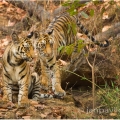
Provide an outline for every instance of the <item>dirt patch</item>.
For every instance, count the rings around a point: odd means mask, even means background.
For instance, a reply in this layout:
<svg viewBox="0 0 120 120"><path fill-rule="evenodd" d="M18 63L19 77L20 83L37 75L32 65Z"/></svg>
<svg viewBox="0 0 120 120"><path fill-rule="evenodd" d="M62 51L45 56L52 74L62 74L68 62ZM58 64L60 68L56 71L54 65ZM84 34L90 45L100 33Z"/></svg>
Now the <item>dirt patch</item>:
<svg viewBox="0 0 120 120"><path fill-rule="evenodd" d="M115 114L111 113L113 115L109 116L110 113L106 114L102 114L101 111L94 113L92 107L93 103L93 99L91 89L85 89L85 91L84 92L80 90L73 91L69 93L62 99L40 99L39 103L34 102L30 105L26 107L27 108L23 107L18 108L18 106L16 102L11 108L10 104L6 103L0 103L0 118L3 119L22 119L20 118L29 119L69 119L80 119L87 118L85 119L94 118L102 118L100 119L107 118L114 118ZM104 52L109 56L108 61L107 60L104 64L100 64L96 67L98 67L102 70L101 75L104 76L106 70L109 77L107 78L111 78L109 76L114 74L114 77L118 77L117 79L119 82L119 76L115 76L120 74L115 71L119 71L120 66L119 61L119 38L117 41L113 43L115 46L110 47L109 51L105 52L104 48L102 52L103 54ZM25 11L21 10L14 6L3 3L0 2L0 26L13 25L15 22L20 21L25 14ZM4 50L9 42L5 42L11 40L9 39L5 39L1 38L4 36L0 36L1 39L0 44L0 57L1 57L4 51ZM97 21L96 23L98 25L94 27L94 31L92 32L96 33L101 30L102 26L99 25L100 19L98 23ZM98 108L97 110L104 110L104 109L100 107L101 102L99 101L101 100L98 96L96 99L96 104ZM85 70L85 71L83 66L83 70L85 74L89 68L89 72L88 76L91 80L91 71L90 67L87 66ZM74 80L76 79L80 80L74 76L71 80L72 81L71 84L73 84L67 87L69 87L73 86L75 84ZM94 22L89 21L84 24L88 25L93 28L92 23L96 24ZM88 83L84 84L82 79L79 84L77 83L78 86L84 85L88 86ZM119 14L114 17L113 22L116 22L114 18L119 18ZM0 88L0 99L2 98L2 91ZM109 62L110 56L113 60L110 64ZM98 55L98 60L101 61L102 55L99 57ZM0 86L1 88L1 77L0 75ZM97 26L101 26L98 31ZM114 12L112 12L112 16L114 16ZM2 71L0 66L0 73ZM107 24L104 20L103 22L104 24L106 23ZM118 48L115 48L117 44ZM111 64L115 66L113 68ZM70 82L69 78L67 82ZM119 13L120 12L118 10L117 13ZM14 14L13 10L14 11L16 12ZM94 21L94 18L91 20ZM97 17L96 21L98 20L98 18ZM19 16L23 15L22 16L22 17ZM113 71L113 72L110 71L114 70ZM97 81L100 82L102 81ZM64 87L65 89L65 84Z"/></svg>
<svg viewBox="0 0 120 120"><path fill-rule="evenodd" d="M69 118L73 119L86 118L90 118L91 115L87 113L82 110L80 109L82 108L75 107L74 100L72 96L73 95L67 95L63 100L55 99L42 99L37 103L33 102L32 105L29 106L25 108L23 107L19 108L17 107L17 103L15 103L14 107L10 107L5 104L0 104L0 118L3 119L19 119L23 118L32 119L44 119L42 118L49 119L58 119L56 118L63 119Z"/></svg>

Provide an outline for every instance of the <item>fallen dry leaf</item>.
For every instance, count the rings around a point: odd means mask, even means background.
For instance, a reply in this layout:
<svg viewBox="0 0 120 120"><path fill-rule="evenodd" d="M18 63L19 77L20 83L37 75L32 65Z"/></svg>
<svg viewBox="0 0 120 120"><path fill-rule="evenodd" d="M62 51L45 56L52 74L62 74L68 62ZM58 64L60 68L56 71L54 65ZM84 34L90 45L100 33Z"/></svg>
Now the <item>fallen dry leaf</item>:
<svg viewBox="0 0 120 120"><path fill-rule="evenodd" d="M0 108L0 111L3 112L7 112L8 110L9 109Z"/></svg>
<svg viewBox="0 0 120 120"><path fill-rule="evenodd" d="M8 102L7 104L7 108L12 109L12 108L16 108L15 104L11 103L13 102Z"/></svg>
<svg viewBox="0 0 120 120"><path fill-rule="evenodd" d="M26 110L21 110L23 111L17 111L16 113L16 117L19 118L23 116L26 116L27 112Z"/></svg>
<svg viewBox="0 0 120 120"><path fill-rule="evenodd" d="M38 105L38 102L33 100L30 100L30 104L33 105Z"/></svg>
<svg viewBox="0 0 120 120"><path fill-rule="evenodd" d="M57 116L57 119L61 119L61 116Z"/></svg>
<svg viewBox="0 0 120 120"><path fill-rule="evenodd" d="M30 120L30 116L26 115L28 116L22 116L23 120L24 119Z"/></svg>
<svg viewBox="0 0 120 120"><path fill-rule="evenodd" d="M0 119L4 119L5 117L5 115L1 113L0 114Z"/></svg>
<svg viewBox="0 0 120 120"><path fill-rule="evenodd" d="M12 23L9 19L8 24L8 26L12 26L16 23L15 19Z"/></svg>
<svg viewBox="0 0 120 120"><path fill-rule="evenodd" d="M28 111L34 111L35 110L33 105L29 107Z"/></svg>
<svg viewBox="0 0 120 120"><path fill-rule="evenodd" d="M66 66L67 64L68 63L64 61L60 59L59 58L58 63L60 66Z"/></svg>
<svg viewBox="0 0 120 120"><path fill-rule="evenodd" d="M8 6L10 4L4 0L1 0L0 3L1 4L5 6Z"/></svg>
<svg viewBox="0 0 120 120"><path fill-rule="evenodd" d="M0 56L1 58L4 52L4 50L0 50Z"/></svg>
<svg viewBox="0 0 120 120"><path fill-rule="evenodd" d="M55 114L60 114L60 108L59 110L54 110L53 112L57 113Z"/></svg>
<svg viewBox="0 0 120 120"><path fill-rule="evenodd" d="M105 26L102 28L102 32L104 32L108 30L108 29L112 27L110 26Z"/></svg>
<svg viewBox="0 0 120 120"><path fill-rule="evenodd" d="M115 47L114 49L111 50L112 53L115 53L116 51Z"/></svg>
<svg viewBox="0 0 120 120"><path fill-rule="evenodd" d="M7 46L9 44L9 40L6 38L4 39L2 39L1 42L2 42L0 46L3 47Z"/></svg>
<svg viewBox="0 0 120 120"><path fill-rule="evenodd" d="M54 118L55 117L57 117L59 116L55 113L53 113Z"/></svg>
<svg viewBox="0 0 120 120"><path fill-rule="evenodd" d="M40 114L40 115L43 120L44 117L45 119L47 115L43 114Z"/></svg>
<svg viewBox="0 0 120 120"><path fill-rule="evenodd" d="M53 110L59 110L63 107L55 107L53 108L51 109Z"/></svg>
<svg viewBox="0 0 120 120"><path fill-rule="evenodd" d="M110 116L114 117L117 116L117 113L110 113Z"/></svg>
<svg viewBox="0 0 120 120"><path fill-rule="evenodd" d="M12 13L14 10L14 8L10 7L8 7L6 11L8 13Z"/></svg>
<svg viewBox="0 0 120 120"><path fill-rule="evenodd" d="M16 118L20 118L21 115L22 117L22 112L21 111L17 111L16 114Z"/></svg>
<svg viewBox="0 0 120 120"><path fill-rule="evenodd" d="M34 105L34 107L38 110L42 110L46 108L46 106L44 105L37 104L39 105Z"/></svg>
<svg viewBox="0 0 120 120"><path fill-rule="evenodd" d="M103 17L102 18L103 20L108 19L109 19L109 17L108 13L103 13Z"/></svg>

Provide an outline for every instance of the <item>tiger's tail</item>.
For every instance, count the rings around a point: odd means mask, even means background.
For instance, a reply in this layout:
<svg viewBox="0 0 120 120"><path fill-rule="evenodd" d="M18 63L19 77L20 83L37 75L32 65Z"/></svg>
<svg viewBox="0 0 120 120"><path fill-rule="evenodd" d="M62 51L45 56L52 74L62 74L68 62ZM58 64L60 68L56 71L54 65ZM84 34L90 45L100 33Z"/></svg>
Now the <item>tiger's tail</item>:
<svg viewBox="0 0 120 120"><path fill-rule="evenodd" d="M53 94L47 94L49 93L44 94L46 93L42 94L41 92L40 97L41 98L58 98L58 99L63 97L61 96L60 96Z"/></svg>
<svg viewBox="0 0 120 120"><path fill-rule="evenodd" d="M35 73L32 73L31 78L31 84L29 86L29 98L32 98L34 100L39 100L40 96L40 88L39 75L38 77L37 73L33 72Z"/></svg>
<svg viewBox="0 0 120 120"><path fill-rule="evenodd" d="M101 47L108 47L109 45L109 41L108 40L104 40L106 41L105 45L104 43L101 43L94 38L87 29L83 26L81 22L77 19L77 23L76 21L78 27L79 27L84 34L87 35L87 36L92 42Z"/></svg>
<svg viewBox="0 0 120 120"><path fill-rule="evenodd" d="M35 72L33 72L31 76L31 83L29 87L29 98L32 98L34 100L39 100L41 98L59 98L59 96L55 95L54 92L48 93L47 91L49 90L43 90L40 84L39 75Z"/></svg>
<svg viewBox="0 0 120 120"><path fill-rule="evenodd" d="M40 93L40 98L54 98L54 95L46 93L47 94L43 93Z"/></svg>

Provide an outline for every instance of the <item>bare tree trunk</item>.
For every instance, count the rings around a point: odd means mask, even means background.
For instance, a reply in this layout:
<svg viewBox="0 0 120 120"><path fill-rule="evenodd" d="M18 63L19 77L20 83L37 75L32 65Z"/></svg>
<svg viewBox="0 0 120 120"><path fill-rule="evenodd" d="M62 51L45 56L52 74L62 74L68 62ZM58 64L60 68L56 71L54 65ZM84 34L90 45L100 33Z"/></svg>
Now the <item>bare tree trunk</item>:
<svg viewBox="0 0 120 120"><path fill-rule="evenodd" d="M115 37L119 32L120 34L120 22L117 23L111 26L112 27L107 30L107 31L100 33L99 33L94 37L98 40L103 41L109 39L111 37Z"/></svg>

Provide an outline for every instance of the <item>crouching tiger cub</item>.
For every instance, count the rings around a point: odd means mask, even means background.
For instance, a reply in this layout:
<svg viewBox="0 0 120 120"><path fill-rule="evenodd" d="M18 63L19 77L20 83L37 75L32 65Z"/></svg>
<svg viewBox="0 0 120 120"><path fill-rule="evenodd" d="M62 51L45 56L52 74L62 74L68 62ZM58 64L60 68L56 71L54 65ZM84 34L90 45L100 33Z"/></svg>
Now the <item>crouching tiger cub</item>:
<svg viewBox="0 0 120 120"><path fill-rule="evenodd" d="M27 61L31 61L34 56L34 51L32 43L29 38L19 38L16 33L13 32L12 35L12 41L7 47L4 53L2 58L3 70L3 81L2 79L3 87L3 101L8 101L12 102L13 94L15 91L19 91L18 96L18 105L25 105L29 103L28 97L28 93L31 93L32 91L32 99L36 100L39 99L39 89L40 91L39 84L39 80L38 80L36 75L35 74L31 75L30 72L30 67Z"/></svg>
<svg viewBox="0 0 120 120"><path fill-rule="evenodd" d="M72 24L77 24L77 26L81 29L83 33L87 35L93 42L101 47L106 47L110 44L109 43L106 39L106 44L99 43L96 39L91 36L91 35L84 27L77 18L76 16L71 16L68 14L64 14L54 19L53 20L49 25L47 29L44 33L40 33L36 31L31 32L28 37L32 37L32 39L36 39L36 44L35 44L37 51L38 49L39 57L39 61L36 62L36 69L37 67L37 66L41 65L41 71L42 77L40 81L41 87L44 89L49 89L50 86L52 86L52 90L54 91L55 95L59 96L63 96L65 95L65 91L62 89L61 84L61 80L59 72L59 68L56 63L56 59L58 54L58 49L60 46L64 46L69 45L73 43L77 40L72 27ZM73 51L76 52L76 50ZM40 64L39 62L40 60ZM37 70L36 72L38 72Z"/></svg>

